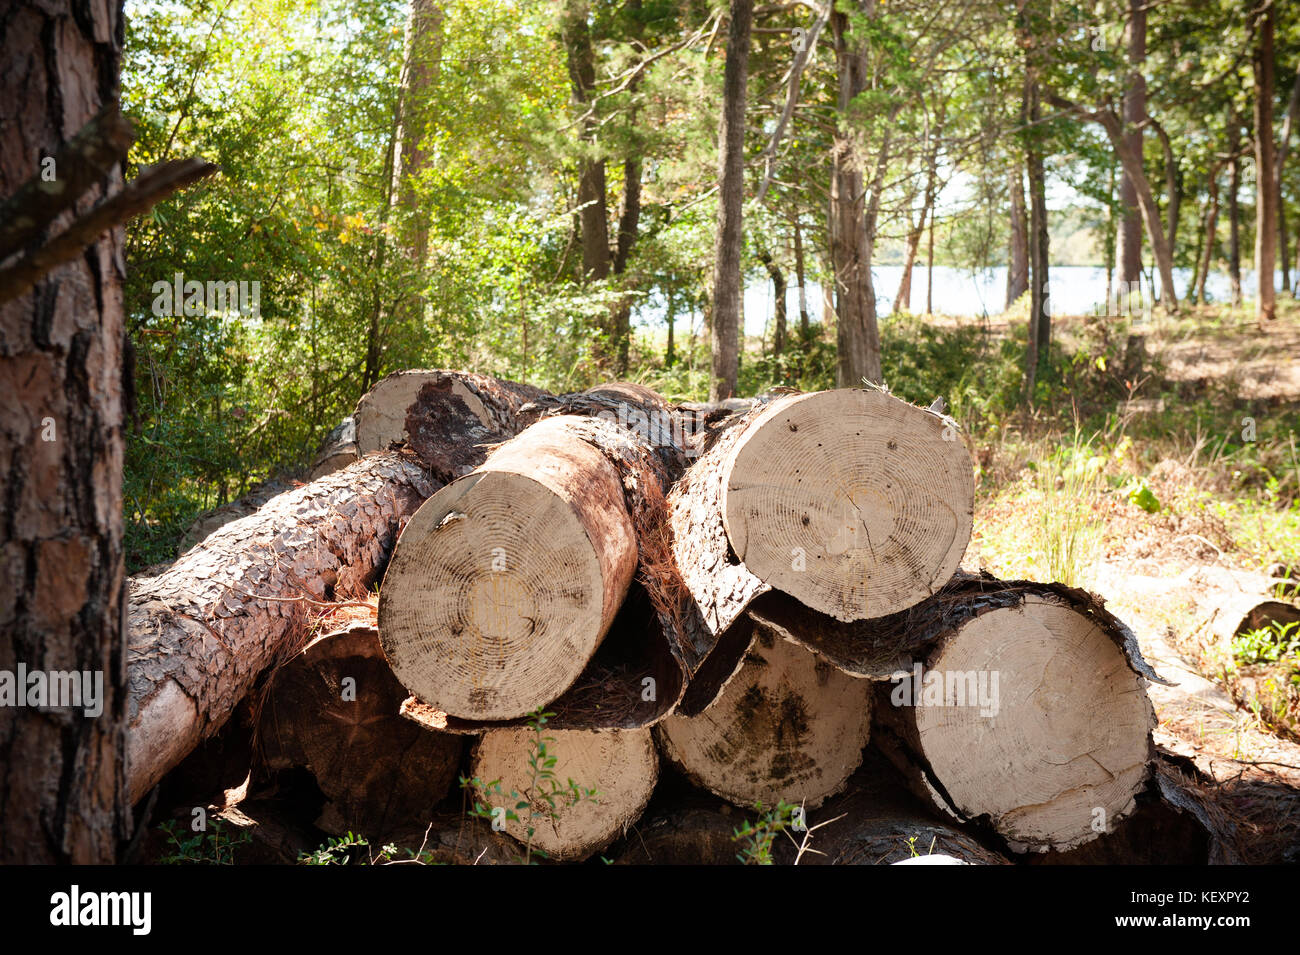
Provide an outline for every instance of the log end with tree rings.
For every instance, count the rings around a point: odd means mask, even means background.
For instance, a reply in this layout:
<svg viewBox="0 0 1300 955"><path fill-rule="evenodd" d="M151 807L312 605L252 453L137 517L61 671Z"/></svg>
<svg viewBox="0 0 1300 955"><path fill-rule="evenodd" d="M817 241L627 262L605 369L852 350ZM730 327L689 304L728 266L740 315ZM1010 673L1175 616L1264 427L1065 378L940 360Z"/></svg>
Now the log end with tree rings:
<svg viewBox="0 0 1300 955"><path fill-rule="evenodd" d="M563 792L554 796L554 809L544 794L553 791L547 780L533 780L530 758L536 752L537 734L530 727L487 731L474 751L471 776L479 782L479 797L506 833L523 845L529 842L527 826L535 828L530 847L557 861L582 860L608 846L643 814L658 779L658 759L650 730L553 730L543 725L539 733L546 746L547 757L554 757L554 781ZM569 780L582 792L584 797L572 802ZM517 821L507 818L507 809L519 817ZM588 790L595 790L595 798L584 798ZM530 808L517 808L519 802L529 802Z"/></svg>
<svg viewBox="0 0 1300 955"><path fill-rule="evenodd" d="M984 818L1015 852L1063 849L1097 838L1134 809L1136 796L1146 784L1154 752L1151 734L1156 721L1143 678L1134 670L1122 647L1089 615L1058 600L1029 594L1019 606L998 607L967 620L938 640L921 669L888 686L888 704L878 699L878 708L902 715L907 741L939 797L964 820Z"/></svg>
<svg viewBox="0 0 1300 955"><path fill-rule="evenodd" d="M805 648L757 626L753 642L741 666L712 704L697 717L670 716L655 728L663 753L692 781L740 807L751 808L758 799L770 808L780 801L813 809L842 787L859 764L871 731L872 682L847 676Z"/></svg>
<svg viewBox="0 0 1300 955"><path fill-rule="evenodd" d="M722 497L722 512L728 537L737 556L755 576L810 607L844 621L883 616L911 606L938 590L957 569L971 534L974 490L971 459L951 421L877 390L842 389L776 399L748 425L733 450Z"/></svg>
<svg viewBox="0 0 1300 955"><path fill-rule="evenodd" d="M381 589L379 619L384 651L398 679L419 699L455 717L501 721L521 717L559 697L577 679L605 636L627 592L637 565L636 539L618 471L604 455L572 433L569 418L544 419L496 451L483 467L447 486L424 503L403 532Z"/></svg>

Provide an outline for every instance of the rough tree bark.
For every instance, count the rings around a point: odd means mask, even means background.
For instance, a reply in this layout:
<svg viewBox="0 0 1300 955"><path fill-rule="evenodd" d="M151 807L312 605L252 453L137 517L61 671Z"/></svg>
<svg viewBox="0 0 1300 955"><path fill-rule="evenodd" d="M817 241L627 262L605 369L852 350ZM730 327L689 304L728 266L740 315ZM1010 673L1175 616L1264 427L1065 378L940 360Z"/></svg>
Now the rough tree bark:
<svg viewBox="0 0 1300 955"><path fill-rule="evenodd" d="M1241 177L1240 123L1234 110L1230 107L1228 112L1227 129L1230 175L1228 195L1229 229L1229 273L1232 307L1240 307L1243 301L1241 277L1240 232L1240 217L1239 197Z"/></svg>
<svg viewBox="0 0 1300 955"><path fill-rule="evenodd" d="M753 0L731 0L729 29L724 72L723 105L719 128L719 200L713 281L713 313L711 401L734 397L737 391L741 341L743 337L743 299L741 261L743 249L744 145L746 93Z"/></svg>
<svg viewBox="0 0 1300 955"><path fill-rule="evenodd" d="M225 525L159 576L139 581L130 596L128 613L130 704L127 787L130 801L137 801L203 739L215 733L266 671L299 651L316 615L314 604L364 595L393 549L400 527L439 485L410 452L378 452L306 486L278 496L253 515Z"/></svg>
<svg viewBox="0 0 1300 955"><path fill-rule="evenodd" d="M0 384L9 406L0 425L0 478L7 503L0 529L0 670L79 671L102 676L101 714L92 717L81 707L0 706L0 863L112 863L131 831L124 762L126 716L122 497L123 423L130 385L123 377L125 339L121 285L124 271L123 230L107 229L83 254L41 277L31 290L0 305ZM42 163L117 94L124 23L121 2L65 2L9 6L0 15L7 59L0 78L0 194L6 198L42 171ZM53 222L62 227L123 188L116 165ZM53 189L65 188L56 165Z"/></svg>

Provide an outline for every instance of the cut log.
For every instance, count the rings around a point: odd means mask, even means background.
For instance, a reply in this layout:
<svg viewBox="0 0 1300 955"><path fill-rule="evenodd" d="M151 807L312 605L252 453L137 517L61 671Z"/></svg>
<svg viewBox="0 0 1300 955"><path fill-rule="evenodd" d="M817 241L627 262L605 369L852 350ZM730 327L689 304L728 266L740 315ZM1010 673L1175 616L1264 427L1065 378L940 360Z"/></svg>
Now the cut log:
<svg viewBox="0 0 1300 955"><path fill-rule="evenodd" d="M423 507L403 535L381 592L380 621L385 651L399 678L415 695L402 712L425 725L455 732L474 732L512 720L517 723L541 705L553 711L555 728L635 728L649 725L672 710L686 685L676 616L680 599L667 543L665 490L685 464L669 408L656 394L638 386L615 384L577 395L543 398L519 411L518 422L537 422L498 449L480 469L450 484Z"/></svg>
<svg viewBox="0 0 1300 955"><path fill-rule="evenodd" d="M392 549L401 525L438 486L410 453L386 452L369 457L311 484L280 495L253 514L222 527L160 575L137 582L130 594L128 675L130 686L128 790L133 802L145 794L201 740L219 729L264 672L299 651L319 610L310 601L329 601L363 594L376 579Z"/></svg>
<svg viewBox="0 0 1300 955"><path fill-rule="evenodd" d="M709 709L696 717L671 716L654 728L663 754L696 784L746 809L758 802L774 807L780 800L813 809L842 787L860 762L870 735L872 684L845 675L804 648L760 627L741 667Z"/></svg>
<svg viewBox="0 0 1300 955"><path fill-rule="evenodd" d="M571 780L582 790L596 789L596 797L573 803L561 796L553 813L542 793L550 790L543 785L534 792L529 759L535 751L535 733L528 727L487 731L475 750L472 774L481 783L480 798L492 809L511 809L521 818L517 821L503 819L504 831L523 845L529 842L527 833L530 817L535 830L530 846L556 860L583 860L609 845L640 817L648 802L658 777L658 762L650 730L552 730L547 725L540 730L547 747L547 755L557 760L551 771L562 788ZM515 809L517 802L529 802L532 809ZM499 795L489 786L499 780Z"/></svg>
<svg viewBox="0 0 1300 955"><path fill-rule="evenodd" d="M357 450L360 455L387 448L393 442L409 442L423 458L429 450L436 456L477 443L464 441L467 413L499 441L513 433L511 422L514 412L524 403L546 394L541 389L476 373L436 369L399 371L386 377L374 385L358 402L355 412ZM408 413L427 384L444 398L436 407L440 412L450 415L451 421L443 421L439 415L431 414L417 418L419 425L426 429L422 435L411 430Z"/></svg>
<svg viewBox="0 0 1300 955"><path fill-rule="evenodd" d="M452 715L465 718L506 719L521 717L556 698L572 685L605 636L633 578L637 561L636 540L617 469L571 428L585 419L553 418L541 422L497 450L481 469L446 486L421 507L404 530L381 589L380 628L385 652L399 680L420 699Z"/></svg>
<svg viewBox="0 0 1300 955"><path fill-rule="evenodd" d="M258 740L270 766L300 765L310 770L330 803L322 817L330 823L320 827L337 834L355 832L375 841L424 825L457 776L463 744L461 737L427 731L400 717L399 709L406 693L391 672L382 654L377 630L367 622L355 622L316 637L302 651L276 671L261 709Z"/></svg>
<svg viewBox="0 0 1300 955"><path fill-rule="evenodd" d="M877 390L842 390L776 398L744 425L744 431L729 453L720 503L727 536L739 560L759 579L810 607L844 621L883 616L912 606L941 588L957 569L971 533L974 495L972 462L951 421Z"/></svg>
<svg viewBox="0 0 1300 955"><path fill-rule="evenodd" d="M983 819L1015 852L1066 849L1096 838L1135 809L1135 797L1146 784L1154 749L1151 735L1156 721L1144 680L1163 681L1143 662L1132 633L1087 593L1059 586L983 579L960 578L930 601L884 620L860 624L864 630L875 625L886 642L903 630L926 636L928 648L912 669L879 686L873 738L910 777L916 790L961 820Z"/></svg>
<svg viewBox="0 0 1300 955"><path fill-rule="evenodd" d="M356 439L356 425L354 416L349 415L327 435L309 469L309 480L316 480L328 474L345 467L360 456Z"/></svg>
<svg viewBox="0 0 1300 955"><path fill-rule="evenodd" d="M691 682L679 710L688 716L704 711L733 671L747 643L745 608L773 587L842 621L885 615L913 605L936 591L956 570L972 529L973 483L971 461L952 421L876 390L841 390L809 394L764 396L748 414L723 419L707 443L708 449L670 494L674 557L694 603L687 615Z"/></svg>

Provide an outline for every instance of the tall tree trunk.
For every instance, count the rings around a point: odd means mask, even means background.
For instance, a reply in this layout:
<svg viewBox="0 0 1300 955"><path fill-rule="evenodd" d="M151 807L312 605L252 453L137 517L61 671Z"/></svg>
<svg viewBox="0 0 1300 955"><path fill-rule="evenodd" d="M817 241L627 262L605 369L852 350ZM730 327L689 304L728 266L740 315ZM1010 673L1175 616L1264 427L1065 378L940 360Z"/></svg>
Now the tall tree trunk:
<svg viewBox="0 0 1300 955"><path fill-rule="evenodd" d="M1029 261L1026 211L1022 165L1018 158L1011 163L1008 180L1010 205L1009 222L1009 258L1005 304L1008 309L1029 289Z"/></svg>
<svg viewBox="0 0 1300 955"><path fill-rule="evenodd" d="M1177 294L1173 279L1172 255L1163 224L1139 155L1133 152L1119 117L1110 109L1104 109L1092 115L1106 131L1123 169L1135 188L1139 207L1161 280L1160 302L1168 313L1175 314L1178 309Z"/></svg>
<svg viewBox="0 0 1300 955"><path fill-rule="evenodd" d="M724 72L724 100L719 129L719 208L715 250L711 401L735 397L738 385L742 315L741 260L743 248L744 133L748 60L754 0L731 0L729 29Z"/></svg>
<svg viewBox="0 0 1300 955"><path fill-rule="evenodd" d="M1218 166L1212 169L1208 182L1209 205L1204 233L1204 247L1199 267L1195 290L1195 300L1197 304L1205 304L1205 285L1209 271L1214 260L1214 252L1216 241L1217 222L1219 207L1218 182Z"/></svg>
<svg viewBox="0 0 1300 955"><path fill-rule="evenodd" d="M1152 125L1160 142L1164 159L1166 185L1167 239L1172 255L1176 247L1182 195L1182 187L1181 176L1173 150L1171 139L1163 126L1153 120Z"/></svg>
<svg viewBox="0 0 1300 955"><path fill-rule="evenodd" d="M867 201L861 164L846 117L851 101L866 88L867 57L849 35L848 15L837 10L831 17L837 59L839 127L833 146L833 165L830 198L830 225L833 271L837 304L837 387L855 387L865 378L879 384L882 380L875 296L870 273L875 216L872 206L877 210L888 150L888 122L885 141L878 155L871 202Z"/></svg>
<svg viewBox="0 0 1300 955"><path fill-rule="evenodd" d="M1277 247L1277 215L1278 193L1276 186L1275 149L1272 121L1274 86L1274 41L1276 6L1269 2L1265 7L1253 55L1256 180L1256 225L1255 264L1257 279L1256 318L1259 322L1276 318L1276 296L1274 282Z"/></svg>
<svg viewBox="0 0 1300 955"><path fill-rule="evenodd" d="M905 259L897 291L891 309L891 314L897 315L910 310L912 279L912 272L925 224L927 211L923 208L920 218L914 222L910 221L910 212L905 248Z"/></svg>
<svg viewBox="0 0 1300 955"><path fill-rule="evenodd" d="M1141 160L1143 149L1142 125L1146 117L1146 89L1142 70L1146 45L1146 15L1145 0L1129 0L1128 50L1131 69L1123 104L1125 130L1124 137L1129 149ZM1142 229L1137 184L1126 170L1121 183L1120 199L1123 212L1120 225L1118 257L1119 281L1124 286L1140 281Z"/></svg>
<svg viewBox="0 0 1300 955"><path fill-rule="evenodd" d="M1230 179L1228 200L1229 214L1229 272L1231 291L1231 303L1233 307L1240 307L1243 300L1242 295L1240 259L1240 219L1239 196L1241 174L1240 151L1240 127L1235 111L1230 109L1228 117L1228 142L1230 169Z"/></svg>
<svg viewBox="0 0 1300 955"><path fill-rule="evenodd" d="M1296 113L1300 108L1300 69L1298 69L1286 110L1274 167L1274 187L1276 194L1278 217L1278 257L1282 275L1282 289L1287 292L1290 288L1289 238L1282 184L1282 173L1289 154L1291 137ZM1297 291L1300 291L1300 276L1297 276Z"/></svg>
<svg viewBox="0 0 1300 955"><path fill-rule="evenodd" d="M30 291L0 305L0 382L7 406L0 434L0 479L7 505L0 526L0 669L86 674L97 700L49 707L29 693L30 684L18 687L17 705L0 705L0 864L113 863L130 834L125 758L126 694L122 486L124 410L134 387L123 358L127 348L122 299L124 231L114 226L77 257L45 274ZM8 56L0 80L0 197L8 197L42 171L42 163L118 94L123 20L122 1L91 4L62 2L16 5L0 13ZM123 186L117 163L74 204L79 216ZM71 188L60 165L55 181Z"/></svg>
<svg viewBox="0 0 1300 955"><path fill-rule="evenodd" d="M443 39L442 30L444 14L435 0L413 0L406 30L405 49L399 108L398 142L393 173L396 180L397 201L404 214L401 240L406 254L416 268L423 268L428 246L428 216L421 208L416 189L419 176L429 167L429 156L422 145L422 137L430 119L434 88L438 80Z"/></svg>
<svg viewBox="0 0 1300 955"><path fill-rule="evenodd" d="M606 162L597 152L596 142L599 125L592 102L595 84L594 54L588 19L590 8L588 0L567 0L562 25L567 65L571 85L574 110L581 116L581 139L583 150L579 163L579 179L578 202L584 279L600 281L607 278L610 270L610 252L606 200Z"/></svg>
<svg viewBox="0 0 1300 955"><path fill-rule="evenodd" d="M1115 168L1111 163L1108 180L1107 205L1107 220L1104 249L1106 280L1106 299L1109 314L1109 305L1113 300L1114 289L1113 285L1118 226L1113 204L1115 192Z"/></svg>
<svg viewBox="0 0 1300 955"><path fill-rule="evenodd" d="M1036 381L1041 370L1045 369L1050 356L1049 253L1044 166L1041 148L1031 135L1026 150L1026 164L1029 189L1029 243L1031 278L1031 305L1028 322L1028 345L1026 359L1026 379L1028 400L1032 403ZM1031 69L1027 73L1024 100L1025 126L1035 128L1041 118L1038 86Z"/></svg>
<svg viewBox="0 0 1300 955"><path fill-rule="evenodd" d="M624 164L624 205L619 221L617 244L613 264L614 275L624 275L631 252L637 238L641 208L641 191L642 159L638 156L626 160ZM615 377L622 379L628 372L631 334L630 316L633 299L625 294L615 305L612 335L615 357Z"/></svg>

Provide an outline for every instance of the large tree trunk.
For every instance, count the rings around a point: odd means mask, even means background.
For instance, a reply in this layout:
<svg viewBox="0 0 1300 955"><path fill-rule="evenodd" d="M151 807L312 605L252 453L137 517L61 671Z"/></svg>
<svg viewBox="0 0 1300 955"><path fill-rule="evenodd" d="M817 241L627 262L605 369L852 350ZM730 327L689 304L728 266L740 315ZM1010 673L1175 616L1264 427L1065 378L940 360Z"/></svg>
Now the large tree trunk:
<svg viewBox="0 0 1300 955"><path fill-rule="evenodd" d="M407 694L393 675L382 653L378 633L370 620L341 625L316 638L275 673L259 712L258 739L267 765L274 770L296 766L309 768L329 802L317 826L333 833L357 832L379 845L390 837L422 828L457 776L463 744L462 737L431 732L401 717L400 707Z"/></svg>
<svg viewBox="0 0 1300 955"><path fill-rule="evenodd" d="M710 400L732 398L737 392L741 342L743 338L743 300L741 262L743 249L744 145L746 93L753 0L731 0L729 29L724 72L723 106L719 129L719 200L713 281L713 306L712 368Z"/></svg>
<svg viewBox="0 0 1300 955"><path fill-rule="evenodd" d="M1022 165L1018 159L1011 163L1008 180L1010 205L1009 218L1009 258L1005 305L1008 309L1029 289L1029 258L1028 233Z"/></svg>
<svg viewBox="0 0 1300 955"><path fill-rule="evenodd" d="M8 506L0 532L0 671L79 671L97 685L96 700L41 709L31 702L0 707L0 864L112 863L130 833L124 766L126 704L123 617L124 598L122 484L124 402L133 384L123 375L125 338L122 301L123 231L112 227L78 257L48 273L30 291L0 305L0 382L8 406L0 430L0 478ZM2 14L7 62L0 79L0 197L8 197L42 171L41 158L51 156L117 93L123 26L121 3L80 4L56 3L12 6ZM116 163L72 207L78 216L123 187ZM68 170L55 167L55 181L63 184ZM23 702L33 699L23 685Z"/></svg>
<svg viewBox="0 0 1300 955"><path fill-rule="evenodd" d="M650 730L558 731L547 725L537 734L527 728L492 730L484 734L473 755L472 773L480 799L504 823L504 831L523 846L525 860L539 853L558 861L580 861L605 848L636 822L647 805L658 778L658 759ZM562 783L553 810L545 795L551 791L544 781L533 784L529 762L539 743L545 748L541 759L554 758L553 772L557 780L571 780L581 791L596 790L596 797L575 802ZM499 780L499 792L489 785ZM535 829L531 838L526 829Z"/></svg>
<svg viewBox="0 0 1300 955"><path fill-rule="evenodd" d="M224 526L158 576L137 582L129 598L130 660L130 714L128 760L128 796L137 801L202 740L216 732L264 673L300 650L317 615L316 604L365 595L391 552L401 526L439 485L409 452L379 452L306 486L277 497L254 514Z"/></svg>
<svg viewBox="0 0 1300 955"><path fill-rule="evenodd" d="M806 649L760 626L738 672L707 711L695 717L671 716L654 729L663 754L694 783L747 810L760 800L768 807L781 802L814 808L843 788L850 774L857 768L870 735L872 683L841 673Z"/></svg>
<svg viewBox="0 0 1300 955"><path fill-rule="evenodd" d="M1253 57L1256 187L1256 222L1255 265L1257 280L1256 321L1276 319L1276 297L1274 278L1276 263L1278 191L1275 163L1275 148L1273 128L1274 60L1275 4L1265 4Z"/></svg>
<svg viewBox="0 0 1300 955"><path fill-rule="evenodd" d="M863 638L891 644L923 636L929 644L912 669L879 686L877 741L922 794L959 819L984 821L1017 852L1068 848L1093 840L1135 809L1135 798L1148 781L1155 718L1144 681L1160 679L1141 658L1134 635L1085 592L1060 586L982 578L960 578L930 601L904 614L862 625Z"/></svg>
<svg viewBox="0 0 1300 955"><path fill-rule="evenodd" d="M1129 150L1140 159L1143 153L1143 125L1146 119L1146 91L1143 67L1146 54L1146 7L1143 0L1129 0L1129 21L1127 29L1128 51L1131 70L1123 101L1124 140ZM1120 200L1123 211L1120 226L1118 250L1119 281L1123 287L1128 288L1141 279L1141 250L1142 234L1137 181L1125 167L1121 183Z"/></svg>

